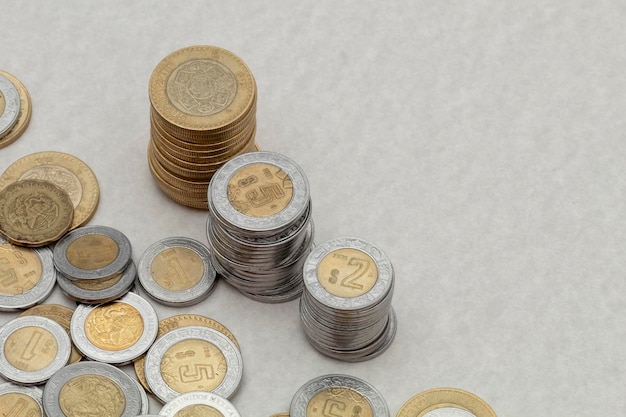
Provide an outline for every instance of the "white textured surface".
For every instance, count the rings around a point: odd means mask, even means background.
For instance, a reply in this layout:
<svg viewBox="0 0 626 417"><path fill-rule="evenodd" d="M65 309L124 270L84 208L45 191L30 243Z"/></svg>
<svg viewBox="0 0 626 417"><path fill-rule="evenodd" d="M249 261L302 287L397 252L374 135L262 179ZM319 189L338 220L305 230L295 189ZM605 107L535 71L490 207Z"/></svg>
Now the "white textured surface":
<svg viewBox="0 0 626 417"><path fill-rule="evenodd" d="M211 44L231 50L250 65L259 87L257 142L262 149L281 152L301 165L310 181L317 242L350 234L367 239L384 249L396 268L395 308L400 322L397 338L387 353L366 363L349 364L322 357L308 344L300 328L297 301L271 306L246 299L222 281L207 301L183 311L202 313L225 324L240 340L245 364L243 385L232 401L243 415L264 417L287 410L294 392L309 379L328 373L345 373L367 380L385 396L393 416L412 395L429 388L451 386L471 391L485 399L501 417L541 415L622 415L626 410L626 256L626 25L626 7L620 1L367 1L105 1L7 1L1 4L0 68L20 78L33 98L33 121L21 139L0 151L0 172L20 157L36 151L53 150L71 153L91 165L101 185L101 202L91 223L115 227L130 237L136 262L149 244L168 236L186 236L205 242L205 213L178 206L162 194L152 179L145 158L149 132L147 82L156 64L174 49L196 44ZM160 319L183 312L173 308L159 307ZM47 301L71 304L57 289ZM2 312L0 324L14 316ZM150 411L160 410L154 399Z"/></svg>

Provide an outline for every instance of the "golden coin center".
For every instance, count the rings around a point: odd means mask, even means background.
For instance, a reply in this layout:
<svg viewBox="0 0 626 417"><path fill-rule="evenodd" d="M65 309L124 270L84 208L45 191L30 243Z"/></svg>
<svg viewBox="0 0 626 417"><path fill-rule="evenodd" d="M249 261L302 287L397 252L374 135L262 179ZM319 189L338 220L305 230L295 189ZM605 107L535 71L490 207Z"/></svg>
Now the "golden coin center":
<svg viewBox="0 0 626 417"><path fill-rule="evenodd" d="M3 242L0 246L0 294L5 295L13 295L22 294L28 292L38 283L42 276L43 268L41 261L35 251Z"/></svg>
<svg viewBox="0 0 626 417"><path fill-rule="evenodd" d="M378 278L378 269L376 263L372 257L366 253L360 250L352 248L340 248L325 255L319 263L317 269L317 276L318 280L324 289L333 295L344 298L351 298L360 296L365 294L373 288Z"/></svg>
<svg viewBox="0 0 626 417"><path fill-rule="evenodd" d="M122 302L113 302L95 307L87 316L85 322L84 329L86 337L92 344L98 348L109 351L118 351L126 349L138 342L144 330L144 321L139 311L129 304Z"/></svg>
<svg viewBox="0 0 626 417"><path fill-rule="evenodd" d="M82 199L83 189L80 179L71 171L64 167L57 165L49 165L44 165L35 166L22 174L19 180L30 179L36 179L49 181L61 188L67 192L75 209Z"/></svg>
<svg viewBox="0 0 626 417"><path fill-rule="evenodd" d="M41 416L41 410L39 405L36 400L29 396L21 393L13 392L0 395L0 410L2 410L2 416L16 416L18 417Z"/></svg>
<svg viewBox="0 0 626 417"><path fill-rule="evenodd" d="M218 347L209 342L198 339L186 339L175 344L166 351L160 363L161 374L165 382L170 388L179 393L184 393L192 391L212 391L222 383L227 373L227 363L225 357Z"/></svg>
<svg viewBox="0 0 626 417"><path fill-rule="evenodd" d="M222 413L210 406L202 404L196 404L185 407L176 413L175 412L174 417L225 417Z"/></svg>
<svg viewBox="0 0 626 417"><path fill-rule="evenodd" d="M111 417L120 417L123 413L126 406L126 398L123 391L120 386L108 378L99 375L89 374L74 377L64 384L59 393L58 399L60 408L66 417L104 416Z"/></svg>
<svg viewBox="0 0 626 417"><path fill-rule="evenodd" d="M98 291L110 288L116 284L122 279L123 273L119 273L109 278L103 279L89 279L77 280L71 281L74 285L84 290L91 291Z"/></svg>
<svg viewBox="0 0 626 417"><path fill-rule="evenodd" d="M173 291L183 291L192 288L199 283L203 276L205 271L204 264L200 256L194 251L190 249L181 247L167 249L156 255L151 264L151 275L154 280L160 287Z"/></svg>
<svg viewBox="0 0 626 417"><path fill-rule="evenodd" d="M210 59L194 59L181 64L172 72L167 81L167 95L172 105L184 113L196 116L207 116L221 112L231 104L237 92L237 79L231 70L220 62Z"/></svg>
<svg viewBox="0 0 626 417"><path fill-rule="evenodd" d="M268 217L276 214L286 208L293 198L293 186L291 178L280 168L274 165L266 163L254 163L243 167L234 173L228 183L227 194L229 201L234 208L241 213L251 217Z"/></svg>
<svg viewBox="0 0 626 417"><path fill-rule="evenodd" d="M45 368L51 364L57 355L58 349L58 345L56 339L52 333L45 329L35 326L28 326L16 330L8 336L4 346L4 354L7 361L14 367L23 371L37 371Z"/></svg>
<svg viewBox="0 0 626 417"><path fill-rule="evenodd" d="M374 412L368 400L362 395L356 391L348 388L327 388L314 395L308 403L306 411L306 417L326 417L330 416L337 417L374 417Z"/></svg>
<svg viewBox="0 0 626 417"><path fill-rule="evenodd" d="M117 257L120 249L115 240L106 235L96 234L90 234L79 237L69 244L66 250L66 256L70 264L77 268L85 270L94 270L102 268L113 263Z"/></svg>

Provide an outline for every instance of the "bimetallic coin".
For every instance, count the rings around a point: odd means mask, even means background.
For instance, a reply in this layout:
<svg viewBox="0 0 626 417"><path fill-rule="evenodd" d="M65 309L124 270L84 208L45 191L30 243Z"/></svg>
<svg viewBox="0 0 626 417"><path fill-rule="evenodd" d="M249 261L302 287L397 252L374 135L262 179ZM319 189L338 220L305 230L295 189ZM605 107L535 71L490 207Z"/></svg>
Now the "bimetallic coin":
<svg viewBox="0 0 626 417"><path fill-rule="evenodd" d="M0 343L3 353L0 357L0 375L11 381L26 385L34 385L43 383L59 370L67 364L71 350L70 339L66 332L59 324L48 318L37 316L15 318L0 328Z"/></svg>
<svg viewBox="0 0 626 417"><path fill-rule="evenodd" d="M124 297L115 301L95 306L80 304L75 311L71 323L71 334L76 347L87 357L93 360L118 365L129 363L147 351L155 339L157 334L158 317L154 309L145 299L129 291Z"/></svg>
<svg viewBox="0 0 626 417"><path fill-rule="evenodd" d="M135 382L125 373L114 366L103 363L87 361L66 366L54 375L45 386L43 392L43 405L47 416L102 416L135 417L142 412L142 398Z"/></svg>
<svg viewBox="0 0 626 417"><path fill-rule="evenodd" d="M44 417L42 405L42 390L36 387L28 387L19 385L12 383L4 383L0 385L0 409L3 416L12 417Z"/></svg>
<svg viewBox="0 0 626 417"><path fill-rule="evenodd" d="M182 394L167 402L160 411L160 416L171 417L196 416L225 417L240 417L239 413L232 403L227 399L215 393L196 391L186 393Z"/></svg>
<svg viewBox="0 0 626 417"><path fill-rule="evenodd" d="M20 111L20 106L21 106L19 94L16 87L8 78L1 74L0 75L0 94L3 98L4 105L1 113L0 114L0 137L6 134L17 122Z"/></svg>
<svg viewBox="0 0 626 417"><path fill-rule="evenodd" d="M141 401L141 414L147 414L149 411L149 399L147 395L146 391L137 380L131 378L131 379L135 384L137 387L138 392L139 390Z"/></svg>
<svg viewBox="0 0 626 417"><path fill-rule="evenodd" d="M292 398L289 415L293 417L323 417L330 415L341 417L350 417L356 415L364 417L389 417L389 410L383 397L372 385L358 378L346 375L331 374L312 379L301 387Z"/></svg>
<svg viewBox="0 0 626 417"><path fill-rule="evenodd" d="M119 231L113 228L105 226L85 226L69 232L55 245L53 253L54 265L67 279L103 279L111 277L123 271L131 260L131 244L127 237Z"/></svg>
<svg viewBox="0 0 626 417"><path fill-rule="evenodd" d="M401 408L398 412L397 417L497 417L495 412L486 402L477 396L469 392L454 388L435 388L418 394L409 399Z"/></svg>
<svg viewBox="0 0 626 417"><path fill-rule="evenodd" d="M159 302L167 305L180 306L188 306L200 302L210 294L216 282L216 272L212 265L208 248L196 240L184 237L171 237L160 240L148 247L139 261L138 272L139 281L150 296Z"/></svg>
<svg viewBox="0 0 626 417"><path fill-rule="evenodd" d="M12 243L25 246L42 246L54 242L66 233L72 223L74 209L68 194L61 188L47 181L29 179L16 182L9 185L0 191L0 232Z"/></svg>
<svg viewBox="0 0 626 417"><path fill-rule="evenodd" d="M43 301L53 290L57 275L54 267L51 250L46 247L36 248L26 248L14 245L0 237L0 311L8 311L18 309L25 309Z"/></svg>
<svg viewBox="0 0 626 417"><path fill-rule="evenodd" d="M119 298L126 294L134 284L137 273L136 268L132 259L123 271L111 277L102 279L70 280L62 274L57 274L57 281L62 291L70 298L77 301L88 304L97 304L109 302Z"/></svg>
<svg viewBox="0 0 626 417"><path fill-rule="evenodd" d="M12 143L20 137L26 129L30 121L32 113L31 99L29 94L25 87L20 80L10 74L0 70L0 75L2 75L9 79L18 90L20 101L20 110L17 122L13 126L9 131L0 136L0 148L7 146ZM6 107L6 100L3 99L4 104L1 111L3 112Z"/></svg>
<svg viewBox="0 0 626 417"><path fill-rule="evenodd" d="M161 337L155 342L146 355L145 370L146 379L153 394L163 403L171 400L180 394L192 391L202 391L213 392L229 399L237 391L243 374L243 362L241 354L233 342L223 334L213 329L196 326L190 326L177 329L168 333Z"/></svg>

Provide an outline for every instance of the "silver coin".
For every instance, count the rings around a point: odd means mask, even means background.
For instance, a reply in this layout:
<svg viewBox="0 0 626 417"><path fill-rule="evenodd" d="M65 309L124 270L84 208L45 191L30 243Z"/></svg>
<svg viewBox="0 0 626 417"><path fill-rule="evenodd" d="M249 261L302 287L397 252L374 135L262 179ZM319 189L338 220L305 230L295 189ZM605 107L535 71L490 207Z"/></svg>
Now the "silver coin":
<svg viewBox="0 0 626 417"><path fill-rule="evenodd" d="M186 392L167 402L160 411L160 416L171 417L175 417L180 412L188 408L191 409L195 406L201 405L213 408L215 410L222 416L227 417L240 417L240 414L233 404L227 399L217 394L208 392L198 391Z"/></svg>
<svg viewBox="0 0 626 417"><path fill-rule="evenodd" d="M50 319L39 316L23 316L14 319L5 324L0 330L0 345L3 353L0 357L0 375L11 381L25 385L34 385L43 383L67 364L71 351L71 343L68 335L61 325Z"/></svg>
<svg viewBox="0 0 626 417"><path fill-rule="evenodd" d="M141 385L137 379L131 378L131 379L135 384L136 385L140 395L141 401L141 409L140 413L145 416L149 411L149 399L145 390L142 385Z"/></svg>
<svg viewBox="0 0 626 417"><path fill-rule="evenodd" d="M71 280L60 273L57 276L57 282L62 291L70 298L81 303L92 304L98 304L112 301L121 297L131 289L137 275L137 270L133 261L131 260L123 271L117 276L110 277L103 280ZM96 289L92 289L97 282L117 279L118 276L120 278L111 285L104 285L104 288Z"/></svg>
<svg viewBox="0 0 626 417"><path fill-rule="evenodd" d="M208 296L214 287L216 280L216 272L211 262L211 255L209 249L198 241L184 237L169 237L156 242L146 249L138 264L138 277L142 286L149 296L161 303L168 305L181 306L188 306L200 302ZM187 271L191 269L197 269L192 277ZM170 289L166 286L180 288L177 290Z"/></svg>
<svg viewBox="0 0 626 417"><path fill-rule="evenodd" d="M114 415L118 417L136 417L142 410L142 400L136 385L128 375L114 366L100 362L86 361L66 366L55 374L46 384L43 391L43 405L47 416L102 415Z"/></svg>
<svg viewBox="0 0 626 417"><path fill-rule="evenodd" d="M155 396L164 403L170 401L182 393L173 389L171 385L193 382L197 387L201 382L208 386L217 385L210 391L226 398L230 398L237 391L243 375L243 360L240 352L236 345L224 334L211 328L196 326L187 326L170 331L158 339L152 346L146 355L145 370L145 375L148 385ZM184 342L196 343L203 342L204 348L208 344L219 350L224 360L217 364L211 363L197 363L206 353L193 351L193 346L185 344ZM184 351L172 353L172 349L177 345L183 347ZM173 373L163 368L165 363L177 370ZM221 382L215 380L222 372L222 378ZM226 367L226 373L222 368ZM189 361L184 360L191 357Z"/></svg>
<svg viewBox="0 0 626 417"><path fill-rule="evenodd" d="M0 402L10 408L2 410L3 415L9 416L44 417L42 405L42 389L35 387L28 387L19 385L12 383L4 383L0 385Z"/></svg>
<svg viewBox="0 0 626 417"><path fill-rule="evenodd" d="M130 261L132 252L130 242L124 234L113 228L105 226L85 226L71 231L62 237L54 247L53 256L55 267L66 277L70 279L103 279L111 277L123 271ZM109 258L101 259L90 259L91 262L86 262L82 259L83 263L89 263L96 265L91 269L84 269L72 263L68 257L68 250L70 250L70 258L81 258L102 256L103 249L109 250ZM89 239L91 237L94 247L100 250L87 251L83 249L72 250L72 245L79 239Z"/></svg>
<svg viewBox="0 0 626 417"><path fill-rule="evenodd" d="M474 414L466 410L454 407L442 407L429 411L422 416L424 417L476 417Z"/></svg>
<svg viewBox="0 0 626 417"><path fill-rule="evenodd" d="M312 379L301 387L296 393L292 399L289 413L290 417L307 417L307 406L316 396L332 390L332 398L328 400L331 404L327 403L329 406L333 406L339 409L353 410L354 406L371 408L373 417L389 417L390 415L386 402L380 393L370 384L358 378L352 376L337 374L329 374ZM347 401L340 395L342 390L346 391L352 399ZM361 401L357 405L357 397L362 397L366 402ZM352 415L348 411L345 415ZM356 404L349 404L353 402Z"/></svg>
<svg viewBox="0 0 626 417"><path fill-rule="evenodd" d="M6 77L0 74L0 94L4 99L4 109L0 115L0 137L7 133L17 122L21 108L21 104L18 91L14 84Z"/></svg>
<svg viewBox="0 0 626 417"><path fill-rule="evenodd" d="M126 364L140 356L148 350L156 338L158 330L158 318L155 310L143 297L130 292L121 298L112 302L95 306L82 304L78 305L72 317L70 326L72 338L77 349L86 357L93 360L118 365Z"/></svg>
<svg viewBox="0 0 626 417"><path fill-rule="evenodd" d="M0 258L4 258L5 262L0 262L0 311L7 311L28 308L43 301L53 290L57 275L53 262L52 251L47 247L29 248L17 247L0 237ZM38 258L41 265L33 265L22 255L21 251L32 251ZM20 268L12 268L10 261L6 260L12 257L20 264ZM41 266L41 272L40 277L32 274ZM23 289L28 286L28 290Z"/></svg>

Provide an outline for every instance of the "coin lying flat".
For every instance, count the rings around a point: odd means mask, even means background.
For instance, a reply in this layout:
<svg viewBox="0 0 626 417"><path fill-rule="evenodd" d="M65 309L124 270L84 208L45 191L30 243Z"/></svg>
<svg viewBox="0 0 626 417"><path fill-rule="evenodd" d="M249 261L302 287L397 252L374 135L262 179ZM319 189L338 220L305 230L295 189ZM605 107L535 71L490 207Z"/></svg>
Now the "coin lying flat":
<svg viewBox="0 0 626 417"><path fill-rule="evenodd" d="M21 106L19 94L16 87L8 78L1 74L0 75L0 94L3 99L3 106L2 111L0 114L0 137L6 134L17 122Z"/></svg>
<svg viewBox="0 0 626 417"><path fill-rule="evenodd" d="M19 113L17 120L10 129L0 136L0 148L7 146L19 138L26 129L30 121L32 112L31 99L29 93L19 79L8 73L0 70L0 74L10 80L17 90L19 95L20 106ZM3 96L2 101L2 111L3 113L7 106L7 101Z"/></svg>
<svg viewBox="0 0 626 417"><path fill-rule="evenodd" d="M33 247L45 245L56 241L68 231L72 221L74 209L68 194L61 188L47 181L29 179L16 182L9 185L0 191L0 232L10 241L14 244Z"/></svg>
<svg viewBox="0 0 626 417"><path fill-rule="evenodd" d="M397 417L496 417L496 414L490 406L483 400L474 394L460 389L452 388L435 388L418 394L406 401L398 412Z"/></svg>
<svg viewBox="0 0 626 417"><path fill-rule="evenodd" d="M337 415L338 410L342 412L339 416L389 417L389 410L383 397L372 385L358 378L346 375L331 374L314 378L302 386L292 398L289 415L293 417L324 417L330 415Z"/></svg>
<svg viewBox="0 0 626 417"><path fill-rule="evenodd" d="M225 398L217 394L213 393L197 391L192 391L178 396L165 404L160 412L160 416L171 417L194 416L229 417L240 417L239 413L233 404Z"/></svg>
<svg viewBox="0 0 626 417"><path fill-rule="evenodd" d="M45 180L53 183L66 191L70 197L74 210L74 216L70 230L74 229L86 223L94 214L99 201L99 187L97 179L94 173L86 163L72 155L60 152L46 151L27 155L19 159L9 166L0 177L0 189L5 188L8 184L25 179L36 179Z"/></svg>
<svg viewBox="0 0 626 417"><path fill-rule="evenodd" d="M42 390L36 387L28 387L22 386L12 383L4 383L0 385L0 408L4 416L44 417L42 405Z"/></svg>

